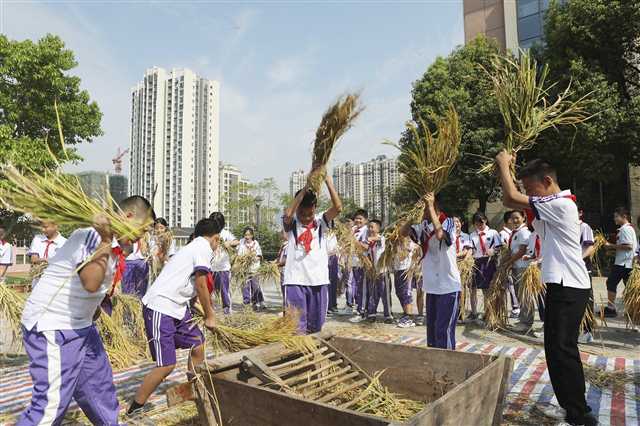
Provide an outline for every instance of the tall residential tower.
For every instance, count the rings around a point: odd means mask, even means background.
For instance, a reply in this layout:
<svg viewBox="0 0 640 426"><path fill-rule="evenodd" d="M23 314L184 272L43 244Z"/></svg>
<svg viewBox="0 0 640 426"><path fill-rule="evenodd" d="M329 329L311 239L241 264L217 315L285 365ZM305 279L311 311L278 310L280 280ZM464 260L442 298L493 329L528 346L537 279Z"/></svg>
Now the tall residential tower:
<svg viewBox="0 0 640 426"><path fill-rule="evenodd" d="M203 78L188 69L176 69L169 71L155 67L146 71L143 81L133 88L131 98L130 151L130 194L143 196L151 201L157 216L165 217L172 227L192 227L199 220L218 208L219 192L218 164L219 158L219 112L220 86L217 81Z"/></svg>

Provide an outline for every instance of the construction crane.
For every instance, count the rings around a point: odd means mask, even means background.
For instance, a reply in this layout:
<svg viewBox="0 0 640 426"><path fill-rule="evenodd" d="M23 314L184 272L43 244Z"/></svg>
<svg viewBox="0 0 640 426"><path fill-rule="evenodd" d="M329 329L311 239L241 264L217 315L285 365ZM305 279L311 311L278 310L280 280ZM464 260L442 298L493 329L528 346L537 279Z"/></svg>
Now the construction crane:
<svg viewBox="0 0 640 426"><path fill-rule="evenodd" d="M123 158L128 152L129 154L129 150L128 148L123 151L122 152L120 148L118 148L116 156L112 159L112 162L114 166L115 172L115 174L119 175L122 174L122 166Z"/></svg>

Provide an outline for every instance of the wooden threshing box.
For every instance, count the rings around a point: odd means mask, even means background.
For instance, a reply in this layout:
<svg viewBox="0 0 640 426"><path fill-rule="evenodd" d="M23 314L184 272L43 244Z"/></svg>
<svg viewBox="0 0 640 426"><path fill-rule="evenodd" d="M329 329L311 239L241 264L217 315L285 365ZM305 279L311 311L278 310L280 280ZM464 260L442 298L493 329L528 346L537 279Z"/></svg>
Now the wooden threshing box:
<svg viewBox="0 0 640 426"><path fill-rule="evenodd" d="M410 399L427 402L426 408L405 422L397 422L324 403L312 401L262 386L260 380L242 373L242 359L259 359L267 363L279 362L287 351L278 343L223 356L208 363L209 371L202 367L199 372L203 379L195 386L196 400L202 424L215 425L217 408L212 395L216 395L223 425L333 426L434 425L500 425L502 418L503 404L512 369L512 362L510 358L376 342L333 336L325 332L320 337L370 376L381 370L387 370L381 377L381 383L391 391ZM444 376L453 383L444 391L433 378Z"/></svg>

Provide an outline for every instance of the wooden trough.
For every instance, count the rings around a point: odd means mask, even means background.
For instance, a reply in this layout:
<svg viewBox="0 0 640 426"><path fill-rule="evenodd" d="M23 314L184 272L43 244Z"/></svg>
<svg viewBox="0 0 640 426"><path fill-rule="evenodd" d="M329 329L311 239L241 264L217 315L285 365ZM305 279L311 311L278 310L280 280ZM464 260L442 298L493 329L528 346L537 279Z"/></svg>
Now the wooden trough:
<svg viewBox="0 0 640 426"><path fill-rule="evenodd" d="M346 409L330 403L331 395L313 399L299 397L267 385L271 377L260 372L284 371L293 362L291 352L278 343L222 356L208 363L208 369L202 366L194 388L201 424L216 425L219 410L223 425L333 426L346 424L355 426L408 425L499 425L502 420L503 404L512 369L512 360L508 358L368 341L334 336L324 332L321 336L330 351L327 355L340 360L352 371L357 370L361 375L353 374L353 382L372 377L376 371L387 370L380 378L382 385L405 398L426 403L424 409L408 420L401 422L353 411L348 403L342 404ZM447 385L443 386L441 381L433 379L446 377Z"/></svg>

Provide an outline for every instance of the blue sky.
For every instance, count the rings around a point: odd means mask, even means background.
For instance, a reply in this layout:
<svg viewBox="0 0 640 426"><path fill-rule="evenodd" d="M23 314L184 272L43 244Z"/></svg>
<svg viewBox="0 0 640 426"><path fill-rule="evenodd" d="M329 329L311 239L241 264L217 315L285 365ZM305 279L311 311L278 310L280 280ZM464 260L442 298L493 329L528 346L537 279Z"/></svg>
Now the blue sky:
<svg viewBox="0 0 640 426"><path fill-rule="evenodd" d="M215 1L58 1L36 2L0 0L0 30L13 39L38 38L48 32L59 35L75 53L79 65L75 71L104 114L102 125L105 135L79 148L85 160L76 170L109 170L116 147L128 147L130 90L142 77L145 69L155 66L170 68L189 67L203 76L221 81L221 159L239 166L247 177L253 181L274 176L283 191L287 189L289 172L299 168L308 169L313 135L323 111L342 92L360 89L366 109L353 129L346 134L335 152L333 163L367 160L381 154L394 155L393 149L380 143L386 139L397 139L409 115L411 82L418 79L437 55L445 55L463 42L462 1L282 1L225 2Z"/></svg>

